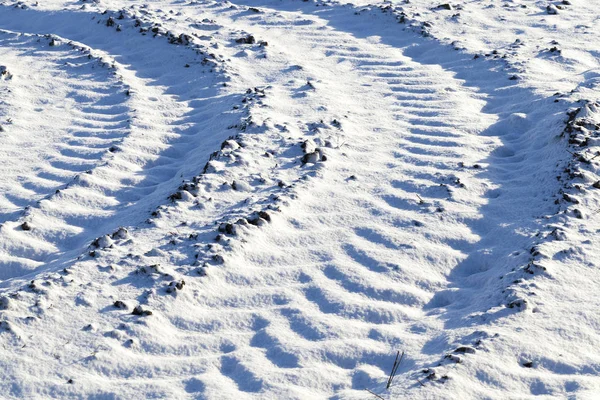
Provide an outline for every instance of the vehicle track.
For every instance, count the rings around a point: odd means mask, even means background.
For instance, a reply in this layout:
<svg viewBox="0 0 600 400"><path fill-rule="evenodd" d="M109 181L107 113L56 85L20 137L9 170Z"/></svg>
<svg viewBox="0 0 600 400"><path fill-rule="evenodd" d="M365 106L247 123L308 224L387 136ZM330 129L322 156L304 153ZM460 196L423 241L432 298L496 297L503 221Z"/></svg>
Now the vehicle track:
<svg viewBox="0 0 600 400"><path fill-rule="evenodd" d="M276 95L265 100L266 107L254 110L254 118L287 128L317 139L323 130L332 135L338 147L328 151L328 161L301 167L307 178L268 225L231 239L232 249L224 251L224 264L210 267L208 276L188 284L180 299L154 299L149 303L158 311L148 323L137 323L128 313L121 316L122 323L104 334L103 345L119 356L117 366L106 367L100 362L85 370L79 360L72 368L88 381L101 381L114 390L118 378L126 373L136 379L117 383L130 393L169 393L170 384L185 390L190 397L225 398L363 398L365 388L381 388L397 350L406 351L398 382L408 398L418 398L420 370L440 364L439 376L463 367L476 369L480 354L490 355L486 340L504 328L479 326L508 317L519 318L517 309L507 307L506 283L499 279L522 262L543 217L554 212L556 153L562 148L551 139L562 118L560 104L553 115L544 115L553 99L544 99L471 57L403 32L369 14L355 16L352 7L318 7L300 2L249 1L232 3L172 4L173 14L188 22L205 18L268 42L268 46L231 44L223 49L239 79L250 86L266 86ZM172 265L190 258L183 245L166 245L165 231L189 232L173 218L167 218L157 230L138 233L146 239L110 254L107 259L125 269L134 266L133 257L150 263L156 256L142 257L150 242L163 249ZM156 283L128 277L105 287L102 294L137 299L156 295ZM191 111L180 104L167 103L164 109L143 108L172 118L154 125L169 131ZM149 82L162 82L149 97L165 98L176 79L157 66ZM459 346L478 342L486 344L474 354L461 354L463 365L443 358ZM145 56L107 49L133 77L141 73L128 62ZM165 157L165 167L198 169L196 163L185 164L174 149L174 157ZM119 318L110 317L110 302L100 317L105 330ZM194 247L219 248L206 232ZM189 217L199 215L178 205L169 217ZM537 194L525 184L533 179L548 184L545 190ZM139 338L139 346L120 346L127 334ZM486 381L474 373L462 377L485 387ZM298 165L273 166L274 177ZM202 230L213 222L203 210ZM431 383L442 393L444 378ZM130 192L115 188L116 199ZM144 174L161 178L151 167ZM110 232L106 225L89 232ZM531 171L532 156L539 168ZM527 292L526 282L518 290Z"/></svg>
<svg viewBox="0 0 600 400"><path fill-rule="evenodd" d="M340 120L344 137L343 155L327 160L325 169L274 223L232 253L223 269L215 271L209 285L218 285L218 292L206 287L206 295L199 298L196 313L213 322L242 318L243 325L235 329L236 342L221 357L221 364L200 376L206 396L217 396L227 379L237 385L237 392L228 386L229 394L301 398L305 396L363 396L361 390L384 381L396 350L402 349L410 356L401 369L403 373L438 364L444 355L465 342L474 331L472 319L489 320L516 313L507 307L506 285L497 279L519 263L539 226L539 217L553 213L554 163L548 155L557 152L555 142L541 132L560 128L559 110L551 119L536 113L535 102L552 103L516 85L503 74L469 64L470 58L430 43L415 44L413 38L398 38L395 27L382 28L365 16L356 17L335 7L319 10L310 5L250 1L243 4L260 9L250 14L239 3L229 11L220 8L214 18L224 25L233 25L269 43L264 64L250 60L266 70L261 77L269 84L288 92L286 109L300 122L315 118L315 106L321 104L322 116ZM540 202L524 205L518 200L532 196L525 183L533 178L548 182L548 191L534 194ZM298 96L306 76L315 90ZM232 330L214 331L214 337L230 341ZM541 160L537 171L527 169L530 155ZM175 318L174 326L185 331L193 322ZM402 385L418 388L418 383L408 374ZM277 74L301 66L301 75ZM481 304L499 304L492 312ZM450 370L454 362L442 361ZM507 245L499 237L511 238ZM436 229L424 232L423 225Z"/></svg>
<svg viewBox="0 0 600 400"><path fill-rule="evenodd" d="M30 10L11 10L0 16L0 27L27 34L56 35L58 45L48 49L48 43L37 44L40 53L29 59L34 71L45 68L44 62L57 64L67 52L78 53L67 45L71 42L105 58L112 71L98 68L98 77L109 75L112 81L94 83L95 70L61 75L59 80L49 77L45 82L61 89L47 91L54 95L49 103L60 104L57 98L76 96L76 106L67 112L50 109L47 119L40 120L33 130L41 132L52 131L55 136L46 135L46 143L24 134L39 144L32 156L46 159L48 167L37 174L26 173L33 178L57 181L40 183L31 190L40 192L35 203L26 204L22 198L29 195L27 181L20 186L25 193L21 195L4 189L11 202L1 229L1 279L13 278L29 273L42 266L54 265L58 268L78 257L91 241L102 234L113 231L120 225L137 225L147 218L147 212L172 193L184 177L196 173L212 151L226 136L228 125L237 121L227 97L218 88L226 78L209 73L210 68L202 65L202 56L184 46L173 46L166 41L132 32L120 32L107 28L96 13L77 12L47 13ZM82 154L81 140L87 140L88 153L93 141L104 140L102 150L86 155ZM14 185L25 172L15 171L7 185ZM85 23L91 28L81 32L73 31L72 26ZM22 157L28 156L18 153L18 145L13 143L10 151ZM96 99L87 102L82 96L82 90ZM15 215L16 205L26 208L24 213ZM145 43L151 39L156 41L150 52ZM32 229L25 232L21 227L26 221ZM106 140L115 140L114 134L118 135L118 145ZM14 13L21 13L23 18L13 18ZM48 62L38 56L45 53ZM130 97L126 97L126 88L130 88ZM117 42L116 35L124 40Z"/></svg>
<svg viewBox="0 0 600 400"><path fill-rule="evenodd" d="M102 61L97 58L89 58L87 52L68 46L49 46L52 38L35 35L21 35L10 32L3 32L0 47L3 53L2 58L11 75L11 79L2 81L5 107L2 111L4 128L2 148L3 167L1 192L2 213L0 219L2 223L14 217L25 208L63 188L77 174L96 167L111 147L117 145L128 133L128 122L131 111L128 106L125 85L116 78L110 69L102 66Z"/></svg>

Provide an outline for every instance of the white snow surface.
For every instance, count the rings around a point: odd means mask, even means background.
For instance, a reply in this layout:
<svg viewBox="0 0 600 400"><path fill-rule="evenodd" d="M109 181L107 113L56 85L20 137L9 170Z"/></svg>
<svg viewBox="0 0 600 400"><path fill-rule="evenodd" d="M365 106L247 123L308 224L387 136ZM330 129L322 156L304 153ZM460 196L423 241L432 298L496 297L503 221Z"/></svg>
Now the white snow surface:
<svg viewBox="0 0 600 400"><path fill-rule="evenodd" d="M152 0L0 0L0 398L187 399L600 399L600 238L600 122L598 28L600 1L469 0L449 3L427 0L385 2L310 0Z"/></svg>

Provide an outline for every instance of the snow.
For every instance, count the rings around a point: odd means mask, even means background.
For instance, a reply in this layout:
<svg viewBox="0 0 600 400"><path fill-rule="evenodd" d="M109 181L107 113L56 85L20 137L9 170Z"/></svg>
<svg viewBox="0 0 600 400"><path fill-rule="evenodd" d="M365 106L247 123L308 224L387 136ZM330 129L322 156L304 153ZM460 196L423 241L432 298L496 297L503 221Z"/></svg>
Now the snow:
<svg viewBox="0 0 600 400"><path fill-rule="evenodd" d="M43 2L0 0L0 388L6 398L84 398L397 399L596 398L600 390L600 336L597 220L600 207L598 57L595 45L599 2L471 1L447 4L425 0L402 2L266 0L206 1L47 0ZM397 352L404 354L389 388L388 381Z"/></svg>

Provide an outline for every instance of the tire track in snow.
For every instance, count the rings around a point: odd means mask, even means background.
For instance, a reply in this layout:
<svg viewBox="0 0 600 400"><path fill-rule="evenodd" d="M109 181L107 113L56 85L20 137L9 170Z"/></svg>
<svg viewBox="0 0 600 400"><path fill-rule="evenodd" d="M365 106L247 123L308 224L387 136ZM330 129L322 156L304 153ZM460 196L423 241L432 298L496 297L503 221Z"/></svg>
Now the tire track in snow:
<svg viewBox="0 0 600 400"><path fill-rule="evenodd" d="M425 364L437 364L442 354L455 348L474 331L472 318L497 319L515 312L506 308L505 284L497 279L520 262L508 256L527 247L539 226L536 218L552 212L551 197L555 188L552 156L557 148L547 136L534 139L541 132L556 128L561 117L534 111L539 104L548 105L553 100L540 98L525 89L519 89L502 74L474 70L467 60L431 43L415 46L412 38L398 38L365 18L348 20L339 9L310 12L273 12L272 3L248 2L261 10L257 13L230 11L231 23L270 43L267 57L280 63L264 76L273 86L290 87L288 75L274 78L276 72L300 65L316 88L312 100L295 106L296 117L309 118L318 103L326 114L339 116L345 133L347 159L327 161L330 167L265 233L252 238L226 262L228 267L213 274L218 293L207 288L206 300L199 300L198 313L213 316L215 323L242 313L248 321L263 321L240 337L233 353L223 355L220 373L237 384L238 395L255 392L298 398L309 389L316 395L372 386L384 380L391 355L400 347L410 355L402 370L407 371ZM214 373L206 373L206 393L217 394ZM533 178L548 183L546 191L524 185ZM539 163L540 170L530 171L530 153ZM540 197L540 203L521 204L518 199ZM403 384L419 386L413 378ZM489 304L499 305L487 315ZM472 299L482 297L487 301L472 303ZM346 180L357 175L357 182Z"/></svg>
<svg viewBox="0 0 600 400"><path fill-rule="evenodd" d="M1 304L9 304L1 322L7 334L0 337L3 344L3 382L9 382L24 369L33 370L43 384L25 384L33 392L55 393L59 396L71 391L61 383L72 378L62 378L76 375L79 382L85 382L85 390L98 390L138 396L142 393L172 395L174 379L183 380L187 392L203 385L194 376L209 369L211 356L215 351L227 348L228 344L215 340L190 345L196 335L168 329L161 316L163 312L174 317L182 313L170 309L181 305L172 299L180 295L164 290L171 280L199 271L193 256L208 243L213 242L216 228L214 221L239 216L248 216L248 207L262 206L266 199L282 191L275 178L293 182L297 177L293 167L302 155L301 149L289 149L295 141L285 136L294 135L283 126L264 121L260 125L252 120L253 115L244 111L248 103L261 107L259 99L261 91L253 88L243 96L232 95L241 111L232 113L236 123L232 125L212 108L220 124L208 127L221 134L219 143L236 130L224 129L223 124L246 132L222 143L221 151L214 152L206 175L194 176L193 183L198 185L198 199L191 199L191 180L184 184L188 189L179 189L183 197L166 207L167 196L154 195L161 206L152 213L153 224L138 226L108 249L96 249L94 258L85 256L74 263L65 262L67 268L59 272L52 268L42 268L31 275L32 281L24 285L23 278L6 280ZM130 305L134 302L154 308L154 316L146 322L131 314L129 309L115 308L113 304L118 298ZM198 172L206 160L208 145L198 145L196 158L186 165L186 159L180 160L183 168ZM22 314L31 306L39 317L34 324L25 326ZM29 345L38 342L77 343L77 347L63 346L37 348ZM188 283L182 297L195 296L194 281ZM122 73L128 70L120 62L122 57L116 56L114 61ZM176 95L183 91L176 80L170 88ZM25 348L28 355L13 353L14 347ZM30 351L36 351L39 362L31 363ZM109 353L119 361L105 363ZM99 227L93 232L107 234L106 227ZM234 178L238 186L222 184ZM122 375L135 376L135 380L123 380ZM231 108L232 104L223 99L223 107ZM132 149L122 145L120 154ZM183 343L172 343L175 336ZM190 82L180 84L187 90ZM190 368L190 363L198 363L197 367ZM281 171L276 168L280 162L283 167ZM97 51L105 46L94 45ZM94 43L93 36L85 41ZM139 212L144 218L150 213ZM210 151L219 147L213 144ZM169 195L176 191L172 186ZM156 53L165 52L161 47ZM87 312L80 313L82 306ZM93 323L88 319L91 312ZM159 259L162 265L154 264Z"/></svg>
<svg viewBox="0 0 600 400"><path fill-rule="evenodd" d="M217 87L220 80L208 72L212 67L203 63L203 55L182 46L172 46L164 40L152 41L152 37L126 31L136 29L132 26L119 33L105 27L107 21L96 14L80 12L45 13L28 10L7 10L0 19L1 28L34 33L47 34L48 30L57 35L64 33L65 39L83 43L110 60L125 83L133 89L129 105L127 135L114 153L108 155L103 163L76 177L75 182L50 199L40 201L38 207L30 208L24 217L15 222L7 221L2 227L2 279L19 276L53 263L58 267L75 259L96 236L116 230L119 225L138 224L147 218L146 212L156 206L157 199L166 198L181 181L182 177L196 172L207 156L224 138L208 136L214 132L224 132L229 123L237 121L233 112L228 120L230 103ZM81 23L89 25L89 29L74 33L71 27ZM26 220L33 230L24 231L19 227ZM79 173L75 165L65 163L63 167ZM92 94L97 96L99 88L90 88ZM20 13L23 18L12 18L13 13Z"/></svg>
<svg viewBox="0 0 600 400"><path fill-rule="evenodd" d="M63 188L78 173L92 169L99 164L107 151L118 143L128 132L129 109L127 105L126 87L96 57L89 57L86 51L62 45L50 46L51 37L21 35L3 31L0 46L3 61L11 76L9 80L3 81L4 107L2 114L5 133L1 136L4 162L2 174L0 223L13 218L25 208ZM83 75L87 81L80 80Z"/></svg>
<svg viewBox="0 0 600 400"><path fill-rule="evenodd" d="M546 170L532 176L523 160L536 141L527 142L528 113L539 99L528 94L511 111L498 107L515 94L508 89L505 96L488 93L499 87L506 91L508 83L488 73L472 74L466 84L453 74L466 71L465 61L445 53L441 65L426 65L427 59L440 63L440 50L436 45L410 48L411 38L398 38L391 44L363 34L345 32L349 23L334 11L314 14L255 15L229 10L230 20L270 42L267 54L274 64L238 61L241 71L251 63L259 81L272 84L282 94L269 104L281 114L297 120L299 125L322 118L341 120L343 149L325 163L329 168L313 170L312 187L288 205L270 227L240 241L222 268L212 268L209 276L175 302L164 301L165 312L143 322L124 314L123 323L104 335L121 341L134 331L141 342L128 347L102 342L117 359L115 365L102 364L95 355L71 368L82 378L85 373L109 386L126 373L135 380L118 382L124 389L167 394L171 390L185 390L186 395L211 397L272 398L343 397L364 396L363 388L376 386L386 378L395 349L406 349L408 356L401 371L411 371L436 360L475 327L460 330L451 320L465 318L486 304L464 305L465 301L489 293L502 301L494 270L488 260L518 246L514 240L495 252L479 256L478 249L494 248L494 237L505 233L495 229L499 221L528 231L527 220L540 204L512 210L516 202L493 199L529 197L522 184L533 177L545 179ZM379 32L368 20L350 20L358 33L360 26ZM115 286L137 299L147 296L125 286ZM464 169L458 164L481 162L483 169ZM302 65L305 72L278 74L295 66ZM133 260L113 268L132 266L139 256L132 255ZM437 232L424 232L423 226L436 226ZM309 78L316 90L305 90ZM286 50L291 42L297 45L294 51ZM338 16L346 27L335 26ZM493 273L482 278L486 267Z"/></svg>
<svg viewBox="0 0 600 400"><path fill-rule="evenodd" d="M422 225L439 224L432 208L446 206L442 200L450 196L449 190L460 192L457 163L474 156L467 152L472 139L450 118L440 118L439 112L450 106L460 111L464 99L476 110L484 105L464 92L449 74L436 77L441 71L412 63L398 51L390 48L381 51L342 32L318 28L322 23L281 24L270 24L268 33L249 26L249 31L277 46L273 31L284 28L286 40L301 44L300 51L307 60L297 61L315 76L316 91L331 89L334 94L322 101L339 113L350 110L347 120L341 120L348 141L346 162L328 161L335 172L325 173L323 181L315 180L313 189L285 213L287 221L272 227L276 234L253 243L268 242L257 252L247 250L229 262L237 269L228 273L227 281L238 291L272 293L271 312L253 311L267 321L248 343L255 351L235 356L236 363L249 371L266 391L292 373L319 394L371 384L383 376L394 347L406 347L410 355L423 344L423 332L438 328L434 322L427 323L421 310L433 292L444 285L444 272L461 257L460 251L443 243L450 239L463 242L463 247L477 239L461 221L441 224L439 237L427 238L420 233ZM336 63L350 66L342 77L329 84L327 70L336 70ZM289 389L277 386L283 396L301 397L299 386ZM244 391L245 377L224 371ZM461 204L461 212L477 213L478 204ZM296 361L283 368L279 360L280 353ZM404 71L380 69L380 64L405 66ZM365 96L364 104L347 101L358 93ZM429 189L433 195L421 197L431 206L420 205L418 196ZM393 330L413 325L417 328L396 334ZM392 182L378 178L382 171L393 178ZM350 185L354 188L340 193L339 185ZM220 301L227 305L233 300L225 294ZM357 182L345 182L349 176L358 176ZM398 84L387 80L408 81L411 85ZM331 61L319 63L320 54ZM280 306L278 298L285 295L286 301ZM476 131L481 120L469 126ZM271 362L271 368L254 368ZM347 382L336 389L334 382ZM360 84L374 85L372 91ZM260 268L270 264L281 268ZM406 104L418 110L405 109Z"/></svg>
<svg viewBox="0 0 600 400"><path fill-rule="evenodd" d="M181 316L170 316L174 329L181 330L184 337L194 337L196 331L210 330L212 339L221 345L223 353L220 364L210 365L206 372L197 377L202 382L207 395L216 395L226 387L231 395L266 392L279 396L299 397L306 387L322 395L333 392L336 382L352 381L356 387L372 381L386 366L390 343L395 346L408 341L417 347L423 344L420 333L432 327L420 323L404 337L393 334L394 328L425 318L420 309L435 290L443 285L443 273L451 261L435 270L419 274L405 266L412 258L430 257L432 263L441 259L437 243L432 243L425 252L416 248L418 229L413 219L423 217L415 193L418 189L431 188L431 199L444 198L449 194L436 190L443 176L436 176L439 167L447 163L446 146L420 139L427 132L450 138L452 147L457 147L462 135L449 133L453 127L435 120L433 125L419 118L419 92L430 93L430 103L439 97L427 87L439 71L413 64L408 66L403 76L394 71L392 77L417 82L414 75L425 80L424 84L401 97L383 83L374 90L373 106L342 121L347 137L357 141L348 145L346 152L356 165L347 167L345 162L336 164L337 186L354 173L359 175L360 182L374 180L364 192L359 189L347 197L316 179L313 196L294 204L293 220L268 242L272 253L258 257L251 251L227 262L240 268L213 271L192 315L203 315L203 324ZM334 98L323 97L322 103L340 109L338 97L349 98L367 81L346 70L349 83L336 81ZM382 120L375 110L379 107L385 110L395 103L406 102L416 106L413 114L393 114ZM392 168L399 171L394 183L378 187L378 171ZM397 130L411 126L401 121L406 115L420 122L412 141ZM404 185L403 168L415 170L410 191ZM314 106L314 98L298 105L299 117L306 117L306 107ZM402 227L408 232L380 232L378 226ZM333 34L329 30L312 42L319 47ZM345 219L357 222L356 233L346 232ZM475 240L468 230L456 223L452 237L456 238L457 226L471 241ZM268 264L284 265L288 268L264 269L256 259ZM390 64L405 65L411 61L399 55L400 61L391 59ZM459 257L447 246L444 255L450 259ZM314 377L324 371L329 376L325 382ZM329 240L336 245L333 249L320 249ZM311 248L315 247L320 258L311 260ZM237 384L238 392L234 392L227 383L229 379ZM327 60L321 67L324 73L333 67ZM316 78L313 83L317 88L328 83ZM378 97L381 91L388 94L391 103ZM298 34L307 38L312 31L310 27ZM366 64L387 62L368 57ZM298 94L298 90L289 89L289 99ZM440 106L459 105L450 99ZM334 37L354 43L341 33ZM292 65L306 60L284 60ZM306 237L306 230L315 230L314 236ZM373 249L374 240L384 244ZM231 320L238 321L232 327L225 321ZM288 378L299 383L290 387ZM330 59L345 58L332 53ZM446 185L457 185L452 178ZM336 200L322 204L324 198ZM318 78L317 70L308 72ZM310 347L308 351L294 343ZM319 55L318 50L305 54ZM387 73L376 70L378 76ZM405 260L398 260L399 252ZM299 265L298 260L309 260ZM400 159L407 165L398 165Z"/></svg>

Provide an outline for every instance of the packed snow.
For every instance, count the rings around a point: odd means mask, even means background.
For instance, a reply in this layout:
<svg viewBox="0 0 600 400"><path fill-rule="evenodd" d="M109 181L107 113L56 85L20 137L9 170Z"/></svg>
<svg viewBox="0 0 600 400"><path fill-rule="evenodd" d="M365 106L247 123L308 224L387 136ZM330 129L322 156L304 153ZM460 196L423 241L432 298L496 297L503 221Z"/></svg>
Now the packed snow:
<svg viewBox="0 0 600 400"><path fill-rule="evenodd" d="M597 46L600 1L469 0L447 3L436 1L222 0L0 0L0 398L337 399L600 399L599 237L600 207L600 57Z"/></svg>

